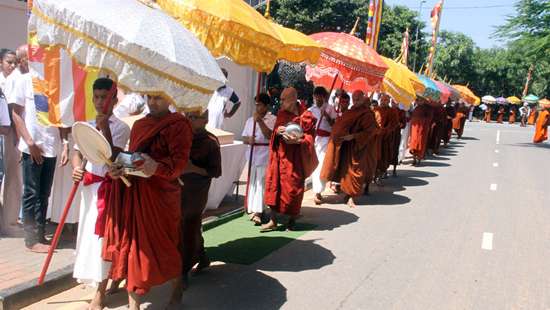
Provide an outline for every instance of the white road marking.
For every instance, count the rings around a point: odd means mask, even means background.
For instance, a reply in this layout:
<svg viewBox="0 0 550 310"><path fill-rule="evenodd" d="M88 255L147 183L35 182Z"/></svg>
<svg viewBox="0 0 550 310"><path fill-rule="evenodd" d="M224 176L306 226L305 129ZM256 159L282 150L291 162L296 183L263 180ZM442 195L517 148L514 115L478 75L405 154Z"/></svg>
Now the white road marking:
<svg viewBox="0 0 550 310"><path fill-rule="evenodd" d="M497 167L500 165L496 162L494 162L493 165L493 167Z"/></svg>
<svg viewBox="0 0 550 310"><path fill-rule="evenodd" d="M500 130L497 130L496 142L497 146L500 142Z"/></svg>
<svg viewBox="0 0 550 310"><path fill-rule="evenodd" d="M495 149L495 153L499 153L499 150L497 149Z"/></svg>
<svg viewBox="0 0 550 310"><path fill-rule="evenodd" d="M482 239L482 243L481 248L485 250L492 250L493 248L493 233L484 232L483 235Z"/></svg>
<svg viewBox="0 0 550 310"><path fill-rule="evenodd" d="M494 183L490 185L490 190L492 191L496 191L497 189L497 184L494 184Z"/></svg>

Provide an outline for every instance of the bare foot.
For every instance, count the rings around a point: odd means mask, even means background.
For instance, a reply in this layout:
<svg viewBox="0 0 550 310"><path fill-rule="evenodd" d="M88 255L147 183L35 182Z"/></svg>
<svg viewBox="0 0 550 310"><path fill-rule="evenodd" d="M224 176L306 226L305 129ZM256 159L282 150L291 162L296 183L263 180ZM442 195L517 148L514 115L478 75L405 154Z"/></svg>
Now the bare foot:
<svg viewBox="0 0 550 310"><path fill-rule="evenodd" d="M47 254L50 248L48 245L40 243L37 243L30 247L28 247L28 250L35 253Z"/></svg>
<svg viewBox="0 0 550 310"><path fill-rule="evenodd" d="M323 202L323 198L321 194L316 194L314 197L314 203L317 205L321 205Z"/></svg>
<svg viewBox="0 0 550 310"><path fill-rule="evenodd" d="M96 292L96 293L94 297L90 303L88 307L88 310L102 310L104 306L104 300L105 296L99 292Z"/></svg>
<svg viewBox="0 0 550 310"><path fill-rule="evenodd" d="M172 295L170 299L170 301L168 305L168 309L176 309L181 305L181 301L183 296L183 289L182 284L179 278L178 279L174 281L173 286L174 284Z"/></svg>
<svg viewBox="0 0 550 310"><path fill-rule="evenodd" d="M347 203L347 205L351 208L356 208L357 206L353 200L353 198L350 198Z"/></svg>
<svg viewBox="0 0 550 310"><path fill-rule="evenodd" d="M120 291L121 291L120 284L122 281L120 280L116 280L118 281L112 281L111 285L107 291L106 290L106 295L113 295Z"/></svg>
<svg viewBox="0 0 550 310"><path fill-rule="evenodd" d="M261 231L264 232L272 231L277 229L277 223L272 220L269 221L269 222L261 226Z"/></svg>

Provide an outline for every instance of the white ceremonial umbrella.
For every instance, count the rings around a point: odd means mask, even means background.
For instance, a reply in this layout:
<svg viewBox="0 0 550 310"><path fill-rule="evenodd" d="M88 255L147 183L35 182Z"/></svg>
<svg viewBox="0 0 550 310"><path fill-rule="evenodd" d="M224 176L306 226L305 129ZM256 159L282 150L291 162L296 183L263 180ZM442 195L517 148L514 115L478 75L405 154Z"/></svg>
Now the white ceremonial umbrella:
<svg viewBox="0 0 550 310"><path fill-rule="evenodd" d="M481 101L484 103L491 104L497 103L496 102L496 98L492 96L488 95L484 96L483 96Z"/></svg>
<svg viewBox="0 0 550 310"><path fill-rule="evenodd" d="M206 107L213 92L225 83L225 78L214 58L196 37L171 17L160 11L149 7L135 0L35 0L29 22L29 33L35 33L41 47L61 46L79 63L87 68L101 69L115 75L119 85L134 92L164 95L176 106L184 110L195 110Z"/></svg>

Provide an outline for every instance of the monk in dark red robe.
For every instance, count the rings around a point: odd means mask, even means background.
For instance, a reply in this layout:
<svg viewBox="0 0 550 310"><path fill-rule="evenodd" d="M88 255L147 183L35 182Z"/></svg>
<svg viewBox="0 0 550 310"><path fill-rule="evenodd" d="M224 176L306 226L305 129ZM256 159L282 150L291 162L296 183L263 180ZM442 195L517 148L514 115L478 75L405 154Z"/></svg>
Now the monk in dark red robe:
<svg viewBox="0 0 550 310"><path fill-rule="evenodd" d="M139 152L146 160L137 167L146 177L127 175L132 187L127 187L117 178L125 171L118 165L110 166L110 174L114 180L109 200L109 205L103 245L103 259L112 262L110 278L114 280L125 279L130 299L130 309L139 309L139 296L148 292L151 287L173 280L174 290L171 302L178 303L181 298L180 285L182 266L179 249L181 238L180 226L181 216L180 201L181 189L178 179L187 165L193 137L189 121L183 115L169 112L169 102L160 96L148 96L149 115L135 122L131 131L129 148L129 152Z"/></svg>
<svg viewBox="0 0 550 310"><path fill-rule="evenodd" d="M487 110L485 110L485 117L484 115L485 122L489 123L491 122L492 112L492 108L489 106L487 106Z"/></svg>
<svg viewBox="0 0 550 310"><path fill-rule="evenodd" d="M502 124L503 122L505 111L504 107L501 106L498 110L497 115L497 123L498 123Z"/></svg>
<svg viewBox="0 0 550 310"><path fill-rule="evenodd" d="M415 165L421 161L425 156L433 115L433 108L429 105L428 101L420 97L417 100L417 107L412 111L411 120L411 129L409 143L409 151L413 156L413 165Z"/></svg>
<svg viewBox="0 0 550 310"><path fill-rule="evenodd" d="M264 200L271 209L271 220L261 227L263 231L273 230L277 228L277 212L290 216L287 229L293 230L295 222L295 218L299 215L304 193L305 179L310 176L318 164L314 145L316 120L312 113L306 110L297 103L297 93L295 88L286 88L281 95L281 108L278 114L270 144L270 153L266 176ZM299 125L303 130L303 136L301 137L286 133L286 126L291 122Z"/></svg>
<svg viewBox="0 0 550 310"><path fill-rule="evenodd" d="M514 124L516 120L516 108L513 106L511 106L510 109L509 122L508 120L509 124Z"/></svg>
<svg viewBox="0 0 550 310"><path fill-rule="evenodd" d="M399 125L397 115L395 115L389 105L389 96L382 94L380 101L379 106L373 108L374 115L379 128L379 143L377 147L379 151L375 177L375 182L379 182L381 178L385 177L387 171L389 167L392 155L393 140L394 136L394 131Z"/></svg>
<svg viewBox="0 0 550 310"><path fill-rule="evenodd" d="M369 196L369 188L370 184L374 181L378 161L380 152L380 146L381 132L379 128L378 123L376 123L376 133L374 137L366 142L366 155L365 178L365 189L364 194ZM363 92L358 90L353 93L353 102L364 102L365 106L372 111L371 102L369 98L364 96Z"/></svg>
<svg viewBox="0 0 550 310"><path fill-rule="evenodd" d="M447 104L445 108L446 119L445 122L445 132L443 138L444 146L446 147L450 141L451 137L452 137L453 125L453 120L456 116L456 109L454 105L455 104Z"/></svg>
<svg viewBox="0 0 550 310"><path fill-rule="evenodd" d="M469 110L464 104L465 103L460 103L457 109L455 118L453 120L453 128L455 131L457 135L458 139L461 139L463 134L465 124Z"/></svg>
<svg viewBox="0 0 550 310"><path fill-rule="evenodd" d="M550 124L550 113L548 109L543 109L539 114L538 118L536 122L535 133L533 140L534 143L541 143L547 140L548 140L548 127Z"/></svg>
<svg viewBox="0 0 550 310"><path fill-rule="evenodd" d="M439 154L440 145L443 138L445 134L445 129L446 113L445 109L442 105L438 105L433 108L433 115L431 129L429 137L428 148L433 154Z"/></svg>
<svg viewBox="0 0 550 310"><path fill-rule="evenodd" d="M339 182L341 186L341 190L346 194L345 201L352 207L356 206L353 199L361 195L364 191L363 187L366 180L365 174L367 162L368 142L374 140L378 130L374 115L370 108L365 105L364 100L354 100L354 106L340 117L333 126L330 140L327 149L321 172L321 180Z"/></svg>
<svg viewBox="0 0 550 310"><path fill-rule="evenodd" d="M391 150L390 161L390 165L393 165L393 176L397 176L397 165L399 165L399 151L402 137L401 132L407 125L407 121L406 112L400 109L396 106L392 106L392 111L394 115L393 117L397 120L396 126L393 132L393 142Z"/></svg>

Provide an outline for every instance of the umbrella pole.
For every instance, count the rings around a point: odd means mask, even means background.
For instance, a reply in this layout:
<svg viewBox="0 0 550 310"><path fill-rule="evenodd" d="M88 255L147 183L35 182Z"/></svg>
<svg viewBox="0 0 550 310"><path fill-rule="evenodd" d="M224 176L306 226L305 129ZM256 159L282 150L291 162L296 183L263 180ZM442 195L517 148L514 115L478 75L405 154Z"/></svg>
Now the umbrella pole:
<svg viewBox="0 0 550 310"><path fill-rule="evenodd" d="M330 95L334 89L337 79L339 75L339 73L337 73L334 78L332 83L331 88L329 92ZM343 85L343 80L342 82L342 87Z"/></svg>
<svg viewBox="0 0 550 310"><path fill-rule="evenodd" d="M248 200L250 184L251 175L251 171L253 155L255 140L256 127L256 123L254 120L253 128L252 137L252 142L250 145L250 151L248 163L247 179L245 195L245 196L244 210L246 214L248 210Z"/></svg>
<svg viewBox="0 0 550 310"><path fill-rule="evenodd" d="M259 95L261 91L261 85L262 77L262 73L260 72L258 72L257 79L257 84L256 95Z"/></svg>
<svg viewBox="0 0 550 310"><path fill-rule="evenodd" d="M57 246L67 217L73 201L79 186L81 182L79 181L73 183L73 186L67 200L66 204L59 222L54 235L45 261L42 268L41 273L38 280L38 285L42 285L44 281L45 277L55 250ZM86 165L86 161L84 160L82 165L82 169Z"/></svg>

